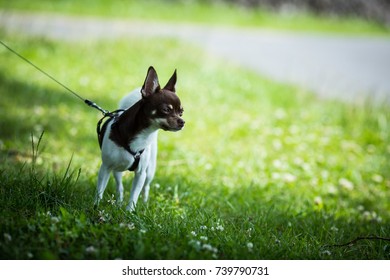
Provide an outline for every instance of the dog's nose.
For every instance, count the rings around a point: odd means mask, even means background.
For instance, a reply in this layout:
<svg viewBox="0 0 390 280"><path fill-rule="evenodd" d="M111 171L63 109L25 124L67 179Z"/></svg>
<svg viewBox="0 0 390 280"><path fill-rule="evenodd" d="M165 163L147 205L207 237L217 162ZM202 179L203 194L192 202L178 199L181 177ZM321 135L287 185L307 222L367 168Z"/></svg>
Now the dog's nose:
<svg viewBox="0 0 390 280"><path fill-rule="evenodd" d="M179 125L177 126L183 127L185 123L186 122L182 119L178 119L177 124Z"/></svg>

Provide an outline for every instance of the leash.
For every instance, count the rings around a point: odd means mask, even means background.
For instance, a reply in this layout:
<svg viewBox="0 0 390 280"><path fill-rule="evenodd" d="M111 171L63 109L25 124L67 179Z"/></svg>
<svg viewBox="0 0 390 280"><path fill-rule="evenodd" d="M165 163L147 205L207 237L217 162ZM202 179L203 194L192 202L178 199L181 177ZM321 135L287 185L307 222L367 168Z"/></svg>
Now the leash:
<svg viewBox="0 0 390 280"><path fill-rule="evenodd" d="M101 148L102 142L102 138L104 134L106 126L109 121L118 117L119 113L125 111L121 109L117 110L111 112L102 108L92 101L85 99L75 92L42 69L20 54L14 50L2 41L0 39L0 43L7 49L21 59L36 69L44 75L62 87L89 106L98 110L103 114L103 117L98 121L97 125L97 129L98 141ZM137 168L139 164L140 158L144 150L139 151L135 153L135 152L131 151L129 147L123 147L127 151L133 156L134 160L133 164L129 169L129 171L133 171ZM103 120L108 117L109 119L102 125Z"/></svg>
<svg viewBox="0 0 390 280"><path fill-rule="evenodd" d="M114 113L104 109L99 106L94 102L87 99L85 99L65 85L46 72L26 58L14 50L2 41L0 39L0 44L1 44L7 49L21 59L32 66L47 77L56 83L61 86L69 92L89 106L98 110L105 116L103 117L110 116Z"/></svg>

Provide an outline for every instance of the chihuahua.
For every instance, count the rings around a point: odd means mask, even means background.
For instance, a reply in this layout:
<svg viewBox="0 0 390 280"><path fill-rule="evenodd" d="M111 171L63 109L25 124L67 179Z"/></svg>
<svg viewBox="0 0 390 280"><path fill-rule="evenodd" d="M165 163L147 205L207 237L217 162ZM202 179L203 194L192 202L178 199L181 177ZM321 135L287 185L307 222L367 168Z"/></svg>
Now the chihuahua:
<svg viewBox="0 0 390 280"><path fill-rule="evenodd" d="M146 203L149 195L150 184L154 176L156 168L158 130L161 129L168 131L180 131L184 126L185 122L182 118L183 110L180 100L176 93L175 87L177 78L176 69L164 88L160 87L157 74L152 65L148 70L144 83L141 89L136 89L122 99L119 104L120 110L112 117L105 122L100 133L98 135L102 156L102 164L98 173L97 192L95 202L97 205L102 198L110 176L111 171L113 174L116 182L117 194L117 200L120 204L123 200L123 195L122 172L129 170L135 172L131 190L130 199L126 209L130 211L134 211L141 191L143 190L143 198Z"/></svg>

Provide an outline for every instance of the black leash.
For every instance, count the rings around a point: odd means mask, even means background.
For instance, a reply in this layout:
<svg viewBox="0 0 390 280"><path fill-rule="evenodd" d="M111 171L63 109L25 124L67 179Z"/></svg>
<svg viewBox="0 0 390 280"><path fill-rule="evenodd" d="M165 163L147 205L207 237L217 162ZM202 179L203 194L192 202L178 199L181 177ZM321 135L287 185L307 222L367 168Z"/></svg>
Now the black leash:
<svg viewBox="0 0 390 280"><path fill-rule="evenodd" d="M95 103L87 99L82 98L81 96L62 83L46 72L26 58L24 57L0 40L0 42L4 47L24 61L32 66L40 72L61 86L76 97L83 101L85 104L98 110L103 114L103 117L98 121L97 125L97 129L98 141L101 148L102 142L102 138L104 135L105 129L108 121L119 116L119 113L125 111L121 109L111 112L102 108ZM134 161L132 165L129 169L129 171L133 171L137 168L142 154L144 150L140 151L136 153L132 152L129 147L124 147L126 151L127 151L134 157ZM103 120L108 117L109 119L102 125Z"/></svg>
<svg viewBox="0 0 390 280"><path fill-rule="evenodd" d="M94 108L98 110L105 116L110 116L113 114L112 113L102 108L95 103L87 99L82 98L81 96L59 81L49 74L43 70L26 58L24 57L0 40L0 42L4 47L24 61L31 65L32 66L40 72L61 86L69 92L73 94L73 95L81 100L89 106Z"/></svg>

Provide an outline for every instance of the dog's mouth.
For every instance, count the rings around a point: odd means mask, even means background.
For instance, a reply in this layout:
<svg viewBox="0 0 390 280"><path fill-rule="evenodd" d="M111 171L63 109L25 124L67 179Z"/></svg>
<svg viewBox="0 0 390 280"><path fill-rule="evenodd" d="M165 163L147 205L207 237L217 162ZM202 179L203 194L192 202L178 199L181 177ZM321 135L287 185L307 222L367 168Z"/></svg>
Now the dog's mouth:
<svg viewBox="0 0 390 280"><path fill-rule="evenodd" d="M178 119L172 120L166 119L163 121L159 121L160 128L166 131L171 131L173 132L182 130L184 126L185 122L183 119Z"/></svg>
<svg viewBox="0 0 390 280"><path fill-rule="evenodd" d="M161 128L166 131L176 132L182 130L184 126L184 124L179 126L174 126L162 125Z"/></svg>

